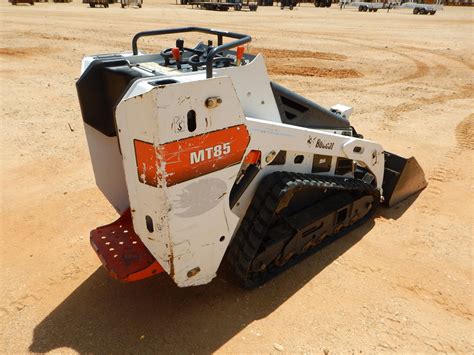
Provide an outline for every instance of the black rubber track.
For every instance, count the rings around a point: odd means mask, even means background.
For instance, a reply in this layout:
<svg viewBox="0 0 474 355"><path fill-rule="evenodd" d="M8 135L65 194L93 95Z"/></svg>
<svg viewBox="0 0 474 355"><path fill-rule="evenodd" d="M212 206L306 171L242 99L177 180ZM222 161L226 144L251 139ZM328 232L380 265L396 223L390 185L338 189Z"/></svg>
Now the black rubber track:
<svg viewBox="0 0 474 355"><path fill-rule="evenodd" d="M368 220L372 215L379 203L380 197L379 191L372 186L358 179L285 172L276 172L267 176L262 180L241 224L229 247L227 254L227 260L241 285L246 288L254 288L266 282L313 253L356 228ZM274 267L265 272L250 272L253 260L257 257L261 244L265 239L268 231L279 217L278 212L288 199L292 192L302 188L309 188L347 192L358 192L374 196L374 200L371 211L358 221L335 234L327 237L319 244L303 254L294 257L284 265L278 268Z"/></svg>

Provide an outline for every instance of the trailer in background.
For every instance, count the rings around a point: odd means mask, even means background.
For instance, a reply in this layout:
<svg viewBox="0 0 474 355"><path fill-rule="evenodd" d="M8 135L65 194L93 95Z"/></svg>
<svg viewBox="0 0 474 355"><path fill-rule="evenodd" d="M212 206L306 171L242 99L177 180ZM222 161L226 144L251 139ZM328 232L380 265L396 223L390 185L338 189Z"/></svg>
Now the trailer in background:
<svg viewBox="0 0 474 355"><path fill-rule="evenodd" d="M103 6L104 8L108 8L109 6L109 1L107 0L83 0L82 3L87 4L92 8L94 8L97 6Z"/></svg>
<svg viewBox="0 0 474 355"><path fill-rule="evenodd" d="M20 3L26 3L32 5L34 5L34 0L8 0L12 5L16 5Z"/></svg>
<svg viewBox="0 0 474 355"><path fill-rule="evenodd" d="M219 0L199 1L187 0L187 3L191 5L193 9L195 5L198 8L206 10L221 11L227 11L232 8L235 11L240 11L244 9L251 11L256 11L258 7L257 2L251 2L248 0L244 3L243 0Z"/></svg>
<svg viewBox="0 0 474 355"><path fill-rule="evenodd" d="M430 4L411 2L406 2L401 4L399 8L413 9L413 14L428 15L426 14L434 15L438 11L443 9L442 1L438 0L436 4Z"/></svg>
<svg viewBox="0 0 474 355"><path fill-rule="evenodd" d="M139 8L141 8L143 4L143 0L121 0L121 7L124 8L127 6L135 6Z"/></svg>
<svg viewBox="0 0 474 355"><path fill-rule="evenodd" d="M117 0L82 0L82 3L86 4L90 4L88 5L93 8L100 6L104 6L102 7L107 8L109 7L109 4L117 3L119 1Z"/></svg>
<svg viewBox="0 0 474 355"><path fill-rule="evenodd" d="M413 14L428 14L433 15L439 10L443 10L442 0L436 0L436 4L428 4L420 2L420 3L409 1L399 3L394 1L392 2L387 1L381 2L359 1L341 0L342 6L343 9L347 5L357 8L359 12L376 12L380 9L387 9L388 11L392 9L413 9Z"/></svg>
<svg viewBox="0 0 474 355"><path fill-rule="evenodd" d="M376 12L380 9L385 8L386 4L387 3L371 2L367 2L355 1L353 2L349 2L350 6L358 8L359 13L360 12ZM393 8L393 7L394 6L390 7ZM389 5L388 3L387 6Z"/></svg>

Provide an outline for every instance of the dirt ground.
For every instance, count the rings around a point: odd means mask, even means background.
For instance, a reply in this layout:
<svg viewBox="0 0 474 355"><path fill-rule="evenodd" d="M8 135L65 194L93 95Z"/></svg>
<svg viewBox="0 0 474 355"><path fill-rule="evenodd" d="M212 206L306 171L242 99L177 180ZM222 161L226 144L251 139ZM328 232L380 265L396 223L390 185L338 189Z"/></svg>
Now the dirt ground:
<svg viewBox="0 0 474 355"><path fill-rule="evenodd" d="M401 11L365 13L335 7L322 9L307 5L285 12L277 8L259 8L257 12L220 13L195 10L166 1L146 1L142 9L121 9L119 5L92 9L77 1L69 4L40 3L14 7L4 1L0 6L1 22L0 73L1 107L1 150L0 351L8 353L39 352L117 353L270 353L275 352L338 353L421 352L474 353L473 302L473 172L474 72L473 40L474 8L447 8L433 16L417 16ZM316 254L263 287L249 292L238 288L220 276L207 286L179 289L164 275L131 284L122 284L108 277L88 243L89 230L115 220L115 213L95 187L74 84L79 75L83 55L130 50L131 37L138 31L189 25L207 26L252 34L254 40L250 50L265 53L271 78L327 107L340 102L355 107L352 124L368 138L382 143L386 149L406 156L415 155L426 172L429 188L393 209L381 209L375 220ZM172 45L170 41L146 40L142 46L149 51Z"/></svg>

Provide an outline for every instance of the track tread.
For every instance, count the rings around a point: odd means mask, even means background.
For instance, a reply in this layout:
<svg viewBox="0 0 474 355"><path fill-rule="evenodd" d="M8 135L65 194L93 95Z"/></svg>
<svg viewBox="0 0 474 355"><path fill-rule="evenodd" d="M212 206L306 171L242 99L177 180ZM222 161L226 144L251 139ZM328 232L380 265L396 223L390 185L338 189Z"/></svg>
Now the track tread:
<svg viewBox="0 0 474 355"><path fill-rule="evenodd" d="M374 205L378 204L379 196L379 191L372 186L358 179L288 172L275 172L265 177L262 181L235 236L232 241L227 254L227 261L231 266L240 284L246 288L253 288L262 284L279 274L330 242L354 229L369 218L370 213L356 223L329 237L320 245L295 258L283 267L263 273L254 273L250 271L252 262L258 254L259 249L264 240L269 229L278 217L277 212L284 197L297 189L313 188L324 190L363 192L374 195ZM373 206L372 213L375 207Z"/></svg>

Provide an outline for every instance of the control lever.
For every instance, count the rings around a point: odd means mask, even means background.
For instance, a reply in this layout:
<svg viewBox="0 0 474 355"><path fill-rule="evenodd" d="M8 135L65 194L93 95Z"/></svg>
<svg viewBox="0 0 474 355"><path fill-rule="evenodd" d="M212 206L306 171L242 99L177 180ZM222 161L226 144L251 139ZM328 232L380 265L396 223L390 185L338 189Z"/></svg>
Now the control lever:
<svg viewBox="0 0 474 355"><path fill-rule="evenodd" d="M238 66L240 65L244 55L245 49L245 47L243 46L239 46L237 47L236 56L236 65Z"/></svg>
<svg viewBox="0 0 474 355"><path fill-rule="evenodd" d="M171 49L174 60L175 59L177 67L177 69L181 70L181 65L180 61L181 53L179 48L177 47L175 47Z"/></svg>

